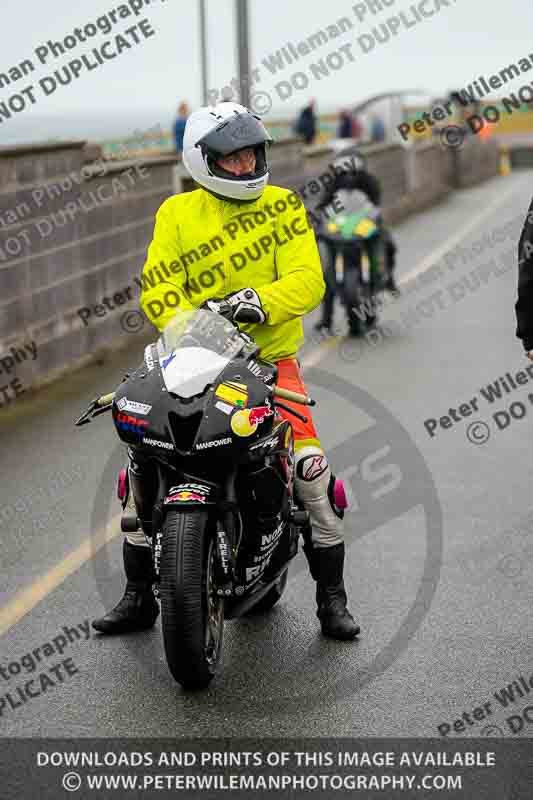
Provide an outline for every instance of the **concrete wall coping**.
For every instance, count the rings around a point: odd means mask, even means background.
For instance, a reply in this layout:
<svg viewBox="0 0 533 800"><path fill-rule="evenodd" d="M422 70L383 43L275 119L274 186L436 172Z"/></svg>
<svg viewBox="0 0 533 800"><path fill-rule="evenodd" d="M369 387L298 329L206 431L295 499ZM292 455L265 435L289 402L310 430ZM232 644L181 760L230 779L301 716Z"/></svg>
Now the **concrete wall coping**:
<svg viewBox="0 0 533 800"><path fill-rule="evenodd" d="M31 143L12 146L8 146L0 147L0 157L9 157L13 156L20 157L26 155L33 155L37 153L41 153L65 150L77 149L81 149L87 144L87 140L67 140L67 141L47 143Z"/></svg>
<svg viewBox="0 0 533 800"><path fill-rule="evenodd" d="M358 146L361 152L365 155L372 155L390 150L405 149L401 144L393 142L386 142L388 143L364 144ZM303 152L306 158L311 158L339 153L340 155L341 150L335 150L327 143L316 145L311 145L303 148ZM346 139L346 149L357 146L354 141L350 139Z"/></svg>
<svg viewBox="0 0 533 800"><path fill-rule="evenodd" d="M290 144L302 144L302 139L296 135L292 137L288 137L281 139L272 141L269 146L274 147L282 146Z"/></svg>
<svg viewBox="0 0 533 800"><path fill-rule="evenodd" d="M180 175L188 174L183 166L180 158L176 155L149 156L123 160L109 160L103 159L106 169L105 176L102 176L101 165L88 162L83 169L84 173L88 178L97 177L101 178L111 174L120 173L132 167L139 167L143 166L150 167L167 166L171 164L179 165L180 169Z"/></svg>

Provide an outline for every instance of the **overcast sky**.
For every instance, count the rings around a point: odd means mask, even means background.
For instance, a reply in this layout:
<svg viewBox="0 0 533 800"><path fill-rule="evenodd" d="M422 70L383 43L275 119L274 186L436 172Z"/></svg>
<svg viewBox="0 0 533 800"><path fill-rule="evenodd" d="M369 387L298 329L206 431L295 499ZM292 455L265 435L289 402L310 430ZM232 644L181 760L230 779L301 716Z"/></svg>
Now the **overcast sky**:
<svg viewBox="0 0 533 800"><path fill-rule="evenodd" d="M394 39L364 55L356 38L403 10L412 19L411 6L420 4L420 0L397 0L377 15L369 14L360 22L352 9L355 4L344 0L292 2L285 0L250 0L252 66L258 66L261 80L256 89L270 93L274 105L266 118L290 116L310 97L316 97L320 111L330 111L382 91L420 87L434 97L452 87L461 87L480 75L490 75L533 51L531 36L531 0L446 0L450 4L408 30L402 26ZM0 54L0 74L29 57L38 68L29 76L0 89L0 103L72 60L146 17L157 33L139 44L90 72L84 69L79 78L47 98L38 87L36 104L0 124L0 144L57 136L57 125L42 120L51 115L68 127L68 121L81 114L92 119L105 130L106 122L121 116L129 121L137 115L144 121L149 113L165 124L171 118L179 99L187 99L193 107L201 104L198 10L197 0L151 0L139 16L121 20L108 35L101 33L73 49L69 54L40 65L34 51L49 39L62 40L77 27L82 27L122 4L117 0L93 0L85 6L62 0L37 3L33 0L4 0L2 7L2 46ZM209 86L218 89L236 75L234 0L208 0ZM299 43L342 17L348 17L355 27L274 77L260 62L287 42ZM309 87L282 103L274 86L298 69L309 75L310 64L350 42L355 60L320 81L310 79ZM517 88L529 80L525 75L509 88ZM426 0L425 9L434 8L438 0Z"/></svg>

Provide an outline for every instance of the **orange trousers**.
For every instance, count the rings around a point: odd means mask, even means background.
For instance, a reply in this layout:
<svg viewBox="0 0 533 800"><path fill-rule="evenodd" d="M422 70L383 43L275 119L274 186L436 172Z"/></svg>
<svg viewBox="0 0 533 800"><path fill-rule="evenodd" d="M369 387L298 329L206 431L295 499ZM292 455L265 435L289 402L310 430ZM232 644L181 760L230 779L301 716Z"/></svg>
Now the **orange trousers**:
<svg viewBox="0 0 533 800"><path fill-rule="evenodd" d="M305 406L286 400L281 401L307 418L307 422L303 422L299 418L279 408L277 413L284 419L288 420L291 424L293 431L296 451L307 446L314 445L321 447L314 424L309 406ZM307 394L299 364L296 359L285 359L277 362L278 372L277 384L281 387L298 393Z"/></svg>

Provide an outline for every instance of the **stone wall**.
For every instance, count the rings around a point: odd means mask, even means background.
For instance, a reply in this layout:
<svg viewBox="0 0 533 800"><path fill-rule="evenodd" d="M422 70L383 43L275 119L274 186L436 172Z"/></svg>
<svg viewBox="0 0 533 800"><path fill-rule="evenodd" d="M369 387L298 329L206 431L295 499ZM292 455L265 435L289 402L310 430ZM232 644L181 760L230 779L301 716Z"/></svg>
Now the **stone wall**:
<svg viewBox="0 0 533 800"><path fill-rule="evenodd" d="M453 185L457 188L464 188L480 182L498 174L500 159L500 146L494 139L489 141L481 139L477 136L470 136L459 149L451 151L453 162Z"/></svg>
<svg viewBox="0 0 533 800"><path fill-rule="evenodd" d="M84 324L78 312L83 307L94 307L132 283L134 275L138 277L152 233L156 209L174 190L175 158L151 159L149 164L86 162L83 142L72 142L29 151L19 148L0 151L0 356L21 350L27 342L35 341L38 346L37 359L25 361L8 372L0 366L0 385L16 372L26 387L52 378L64 369L81 364L108 347L118 347L128 340L128 333L117 329L116 317L108 307L91 315L90 324Z"/></svg>

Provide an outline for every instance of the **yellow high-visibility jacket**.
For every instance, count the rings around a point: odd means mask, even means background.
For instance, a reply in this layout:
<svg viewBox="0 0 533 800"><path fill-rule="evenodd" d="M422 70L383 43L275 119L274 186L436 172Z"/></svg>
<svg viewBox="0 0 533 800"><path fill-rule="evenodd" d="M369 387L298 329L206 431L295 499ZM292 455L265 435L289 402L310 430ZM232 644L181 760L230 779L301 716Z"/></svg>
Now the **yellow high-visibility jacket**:
<svg viewBox="0 0 533 800"><path fill-rule="evenodd" d="M249 203L218 199L203 189L172 196L163 203L157 213L154 232L142 274L141 308L160 331L179 310L197 307L210 298L221 299L229 294L248 287L255 289L260 297L267 319L265 324L239 324L255 339L263 358L274 361L295 356L304 339L301 317L320 304L325 288L320 260L314 233L307 220L305 208L297 195L283 188L268 186L257 201Z"/></svg>

